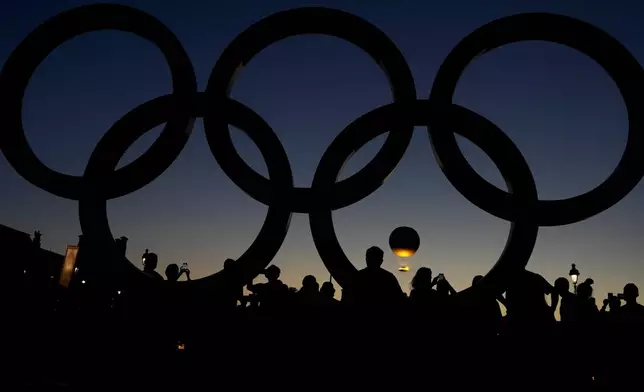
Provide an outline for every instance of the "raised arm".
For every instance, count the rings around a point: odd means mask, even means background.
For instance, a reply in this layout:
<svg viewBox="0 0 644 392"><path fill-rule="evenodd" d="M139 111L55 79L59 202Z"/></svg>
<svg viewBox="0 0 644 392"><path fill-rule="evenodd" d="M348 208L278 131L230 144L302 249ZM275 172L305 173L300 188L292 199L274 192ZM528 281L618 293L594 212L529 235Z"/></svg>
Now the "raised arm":
<svg viewBox="0 0 644 392"><path fill-rule="evenodd" d="M544 294L550 294L551 298L551 302L550 307L553 314L556 310L557 306L559 302L559 296L557 292L553 286L544 278L540 276L542 282Z"/></svg>
<svg viewBox="0 0 644 392"><path fill-rule="evenodd" d="M449 282L450 281L445 280L446 283L449 291L450 295L456 295L457 293L457 292L452 286Z"/></svg>
<svg viewBox="0 0 644 392"><path fill-rule="evenodd" d="M557 306L559 302L559 297L558 293L554 290L553 290L550 295L551 295L551 311L554 313L556 310Z"/></svg>

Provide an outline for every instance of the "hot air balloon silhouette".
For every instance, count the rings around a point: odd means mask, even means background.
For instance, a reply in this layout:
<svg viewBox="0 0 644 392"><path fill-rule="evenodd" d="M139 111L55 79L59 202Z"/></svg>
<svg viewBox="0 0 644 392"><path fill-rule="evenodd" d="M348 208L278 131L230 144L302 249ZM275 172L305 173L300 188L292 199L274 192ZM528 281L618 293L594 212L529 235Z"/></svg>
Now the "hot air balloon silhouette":
<svg viewBox="0 0 644 392"><path fill-rule="evenodd" d="M420 243L420 239L418 233L413 228L402 226L393 230L389 238L389 244L393 253L400 258L398 270L402 272L408 272L410 269L409 265L406 259L414 255L418 250Z"/></svg>

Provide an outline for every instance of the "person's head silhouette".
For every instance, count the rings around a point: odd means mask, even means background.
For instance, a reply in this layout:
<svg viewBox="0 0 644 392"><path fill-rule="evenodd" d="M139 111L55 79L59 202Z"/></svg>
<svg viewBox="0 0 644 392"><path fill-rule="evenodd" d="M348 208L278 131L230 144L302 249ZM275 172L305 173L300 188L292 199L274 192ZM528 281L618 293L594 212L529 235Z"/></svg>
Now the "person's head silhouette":
<svg viewBox="0 0 644 392"><path fill-rule="evenodd" d="M336 291L332 282L327 281L323 283L320 292L324 298L334 298L335 293Z"/></svg>
<svg viewBox="0 0 644 392"><path fill-rule="evenodd" d="M563 277L560 277L555 280L554 285L555 289L558 294L568 293L569 291L569 280Z"/></svg>
<svg viewBox="0 0 644 392"><path fill-rule="evenodd" d="M412 289L416 289L431 288L432 272L431 268L425 267L420 267L417 271L412 280L410 284Z"/></svg>
<svg viewBox="0 0 644 392"><path fill-rule="evenodd" d="M173 263L167 266L165 270L166 279L169 281L177 281L180 275L180 271L178 265Z"/></svg>
<svg viewBox="0 0 644 392"><path fill-rule="evenodd" d="M145 258L145 263L144 270L151 271L156 269L158 264L158 256L154 253L148 253Z"/></svg>
<svg viewBox="0 0 644 392"><path fill-rule="evenodd" d="M264 274L269 282L276 281L280 278L281 271L278 266L272 265L265 270Z"/></svg>
<svg viewBox="0 0 644 392"><path fill-rule="evenodd" d="M227 258L224 262L223 266L224 270L228 270L226 271L233 269L235 266L235 260L233 259Z"/></svg>
<svg viewBox="0 0 644 392"><path fill-rule="evenodd" d="M473 277L472 282L472 286L475 286L482 278L483 280L483 276L481 275L477 275Z"/></svg>
<svg viewBox="0 0 644 392"><path fill-rule="evenodd" d="M384 256L384 252L378 247L374 246L367 249L366 254L366 263L368 268L380 268L383 262Z"/></svg>
<svg viewBox="0 0 644 392"><path fill-rule="evenodd" d="M637 299L639 295L639 291L637 286L633 283L629 283L624 286L623 293L626 304L633 304L637 303Z"/></svg>
<svg viewBox="0 0 644 392"><path fill-rule="evenodd" d="M582 299L589 299L592 297L593 289L590 281L586 280L586 281L579 285L577 289L577 295Z"/></svg>
<svg viewBox="0 0 644 392"><path fill-rule="evenodd" d="M316 279L313 275L308 275L303 278L302 285L302 290L305 291L315 291L315 292L319 291L319 285Z"/></svg>

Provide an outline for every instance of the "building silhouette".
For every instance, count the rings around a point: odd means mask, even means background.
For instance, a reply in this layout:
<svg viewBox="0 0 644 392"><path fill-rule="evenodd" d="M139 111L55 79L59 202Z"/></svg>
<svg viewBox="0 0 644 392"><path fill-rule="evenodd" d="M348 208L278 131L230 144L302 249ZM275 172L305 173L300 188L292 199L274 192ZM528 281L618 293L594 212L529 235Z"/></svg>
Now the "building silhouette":
<svg viewBox="0 0 644 392"><path fill-rule="evenodd" d="M42 283L51 281L55 282L59 281L65 257L63 255L41 248L39 242L29 234L4 225L0 224L0 265L4 266L5 272L9 272L9 279L15 283L27 280L34 283L38 282Z"/></svg>

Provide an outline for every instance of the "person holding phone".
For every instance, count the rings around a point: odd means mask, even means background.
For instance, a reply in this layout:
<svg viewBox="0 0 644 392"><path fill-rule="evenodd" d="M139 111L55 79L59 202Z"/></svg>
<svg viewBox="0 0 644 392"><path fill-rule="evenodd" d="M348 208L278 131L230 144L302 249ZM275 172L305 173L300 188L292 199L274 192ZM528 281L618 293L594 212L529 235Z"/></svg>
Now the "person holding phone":
<svg viewBox="0 0 644 392"><path fill-rule="evenodd" d="M436 292L434 288L437 284L439 280L444 279L444 275L440 274L432 278L432 270L427 267L420 267L417 271L410 284L411 291L409 297L412 304L420 309L424 309L428 306L435 305L437 298Z"/></svg>
<svg viewBox="0 0 644 392"><path fill-rule="evenodd" d="M450 296L458 294L456 291L446 279L443 273L439 273L436 279L436 291L440 299L445 299Z"/></svg>
<svg viewBox="0 0 644 392"><path fill-rule="evenodd" d="M613 314L619 310L621 306L621 299L619 294L615 295L612 293L608 293L607 298L603 300L603 304L599 312L603 314L613 313Z"/></svg>
<svg viewBox="0 0 644 392"><path fill-rule="evenodd" d="M185 274L188 281L191 281L190 275L190 271L188 268L188 264L184 262L181 268L176 264L173 263L168 265L166 268L165 273L167 281L174 282L178 281L181 275Z"/></svg>

